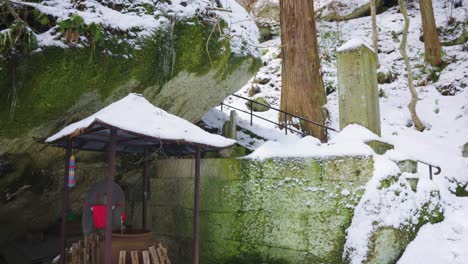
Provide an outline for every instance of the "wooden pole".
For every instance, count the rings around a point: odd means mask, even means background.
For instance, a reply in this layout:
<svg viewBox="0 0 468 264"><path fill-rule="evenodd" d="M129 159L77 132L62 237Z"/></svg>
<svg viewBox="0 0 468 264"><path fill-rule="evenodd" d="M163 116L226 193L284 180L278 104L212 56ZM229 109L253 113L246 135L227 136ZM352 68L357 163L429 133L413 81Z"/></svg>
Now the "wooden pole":
<svg viewBox="0 0 468 264"><path fill-rule="evenodd" d="M193 258L194 264L198 264L199 262L199 218L200 196L200 158L201 160L200 148L198 147L195 154L195 175L194 198L194 228L193 233L194 231L193 238Z"/></svg>
<svg viewBox="0 0 468 264"><path fill-rule="evenodd" d="M108 169L106 195L107 195L106 220L105 234L104 263L107 264L111 264L112 262L112 229L112 210L113 188L113 178L114 180L116 161L115 163L116 153L116 144L117 132L115 128L110 129L110 141L108 151Z"/></svg>
<svg viewBox="0 0 468 264"><path fill-rule="evenodd" d="M63 186L63 196L62 219L61 228L60 251L60 264L66 264L66 221L68 209L69 199L69 189L68 185L69 177L69 163L71 155L72 146L72 142L71 138L68 138L66 144L65 166Z"/></svg>
<svg viewBox="0 0 468 264"><path fill-rule="evenodd" d="M142 213L142 229L145 230L147 229L147 209L148 201L149 187L148 166L148 164L149 166L147 149L145 147L144 156L144 160L143 181L143 192Z"/></svg>

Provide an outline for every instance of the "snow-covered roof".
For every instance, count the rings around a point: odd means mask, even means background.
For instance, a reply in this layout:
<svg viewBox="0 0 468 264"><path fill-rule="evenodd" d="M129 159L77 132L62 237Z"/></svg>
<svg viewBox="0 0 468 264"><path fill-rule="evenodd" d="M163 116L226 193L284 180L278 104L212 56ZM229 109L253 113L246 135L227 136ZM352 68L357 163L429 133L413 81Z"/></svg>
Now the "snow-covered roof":
<svg viewBox="0 0 468 264"><path fill-rule="evenodd" d="M186 147L174 152L174 154L183 154L191 152L185 145L199 145L205 150L213 150L232 146L237 141L209 133L188 121L167 112L154 106L141 95L132 93L120 100L111 104L92 115L78 122L71 124L52 136L47 138L45 142L60 146L64 146L67 137L72 136L74 140L73 144L75 148L81 142L81 148L91 150L103 150L107 147L109 135L109 128L117 128L117 132L120 142L132 142L126 146L118 146L118 151L137 152L141 152L146 147L162 148L163 144L167 148L174 146L180 147ZM167 142L176 143L171 145Z"/></svg>

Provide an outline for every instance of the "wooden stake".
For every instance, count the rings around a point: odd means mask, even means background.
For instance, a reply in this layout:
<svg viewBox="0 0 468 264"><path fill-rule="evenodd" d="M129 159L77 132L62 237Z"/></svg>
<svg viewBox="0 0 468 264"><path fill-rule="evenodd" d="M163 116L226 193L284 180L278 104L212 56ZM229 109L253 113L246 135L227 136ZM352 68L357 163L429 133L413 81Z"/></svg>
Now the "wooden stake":
<svg viewBox="0 0 468 264"><path fill-rule="evenodd" d="M138 251L131 251L131 259L132 263L130 264L139 264L138 253Z"/></svg>
<svg viewBox="0 0 468 264"><path fill-rule="evenodd" d="M149 251L153 264L161 264L157 255L157 254L156 250L154 246L150 246L152 247L149 247Z"/></svg>
<svg viewBox="0 0 468 264"><path fill-rule="evenodd" d="M126 251L120 251L119 254L119 264L126 264Z"/></svg>
<svg viewBox="0 0 468 264"><path fill-rule="evenodd" d="M142 251L142 254L143 264L151 264L150 260L149 253L148 251Z"/></svg>
<svg viewBox="0 0 468 264"><path fill-rule="evenodd" d="M156 248L157 254L161 264L165 264L165 260L162 252L160 248L157 248L157 250Z"/></svg>
<svg viewBox="0 0 468 264"><path fill-rule="evenodd" d="M78 243L73 243L72 248L72 264L78 264Z"/></svg>

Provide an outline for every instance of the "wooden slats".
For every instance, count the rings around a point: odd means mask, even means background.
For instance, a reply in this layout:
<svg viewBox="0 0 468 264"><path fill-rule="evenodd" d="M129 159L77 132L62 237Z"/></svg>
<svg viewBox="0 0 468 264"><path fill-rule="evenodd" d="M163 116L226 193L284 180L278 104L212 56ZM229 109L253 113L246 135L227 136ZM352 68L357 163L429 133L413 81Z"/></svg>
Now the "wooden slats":
<svg viewBox="0 0 468 264"><path fill-rule="evenodd" d="M131 264L139 264L138 253L138 251L131 251Z"/></svg>
<svg viewBox="0 0 468 264"><path fill-rule="evenodd" d="M119 264L126 264L126 251L120 251L119 254Z"/></svg>
<svg viewBox="0 0 468 264"><path fill-rule="evenodd" d="M171 263L167 254L167 249L163 247L162 243L158 243L158 246L151 246L144 250L121 250L119 253L119 257L118 264L171 264ZM68 264L99 264L99 251L100 242L98 234L92 234L89 236L84 238L84 240L72 244L71 262Z"/></svg>
<svg viewBox="0 0 468 264"><path fill-rule="evenodd" d="M99 238L98 234L92 234L86 237L82 240L77 242L72 245L72 253L71 264L99 264Z"/></svg>

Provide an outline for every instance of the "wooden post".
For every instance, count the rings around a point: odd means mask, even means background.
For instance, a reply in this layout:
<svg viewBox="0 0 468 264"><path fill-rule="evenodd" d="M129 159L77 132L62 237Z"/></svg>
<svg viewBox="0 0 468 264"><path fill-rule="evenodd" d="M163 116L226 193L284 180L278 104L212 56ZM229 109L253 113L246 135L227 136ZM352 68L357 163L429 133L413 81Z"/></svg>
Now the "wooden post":
<svg viewBox="0 0 468 264"><path fill-rule="evenodd" d="M193 238L193 262L194 264L198 264L199 262L199 217L200 197L200 193L199 195L200 189L200 162L201 156L200 149L198 146L195 155L195 175L194 198L194 228L193 233L194 231Z"/></svg>
<svg viewBox="0 0 468 264"><path fill-rule="evenodd" d="M61 228L60 251L60 264L66 264L66 221L68 209L69 199L69 189L68 185L69 177L69 163L71 155L72 145L72 139L68 137L66 145L65 166L63 186L63 196L62 219Z"/></svg>
<svg viewBox="0 0 468 264"><path fill-rule="evenodd" d="M148 159L148 153L146 148L145 147L144 154L144 161L143 182L143 191L142 212L142 229L145 230L147 229L147 208L148 204L149 188L149 181L148 168L149 164Z"/></svg>
<svg viewBox="0 0 468 264"><path fill-rule="evenodd" d="M111 248L112 244L111 238L112 240L112 211L113 189L113 181L115 173L115 169L116 163L115 165L116 151L116 144L117 132L115 128L111 128L110 131L110 140L108 150L108 170L106 192L107 198L106 219L105 236L104 259L105 264L112 264L112 252Z"/></svg>

